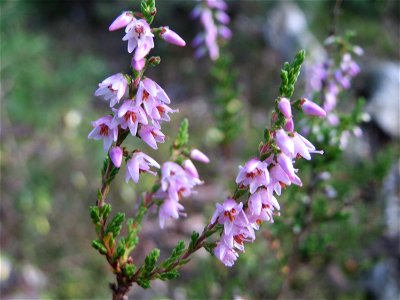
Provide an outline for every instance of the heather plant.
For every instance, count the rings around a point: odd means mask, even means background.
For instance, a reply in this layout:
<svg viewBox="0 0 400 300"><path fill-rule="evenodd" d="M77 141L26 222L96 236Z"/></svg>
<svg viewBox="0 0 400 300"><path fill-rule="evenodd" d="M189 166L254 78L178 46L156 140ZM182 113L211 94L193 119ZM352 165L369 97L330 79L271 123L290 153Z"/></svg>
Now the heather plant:
<svg viewBox="0 0 400 300"><path fill-rule="evenodd" d="M158 143L165 143L166 137L162 130L162 123L170 120L170 114L178 111L169 106L171 100L160 85L145 75L147 67L156 67L162 60L157 56L148 56L154 45L154 38L160 38L172 44L185 47L183 39L168 27L150 28L157 11L154 0L142 0L141 11L124 11L109 27L110 31L126 28L123 40L128 42L128 52L133 54L131 64L132 74L118 73L110 76L101 82L95 94L109 101L112 112L91 123L93 128L88 137L97 140L102 140L104 150L107 154L102 170L101 185L95 206L90 207L90 215L97 231L97 239L92 241L93 247L106 258L116 277L116 282L110 285L114 299L124 299L134 282L143 288L149 288L154 279L169 280L179 276L179 268L188 263L192 254L203 247L226 266L231 267L244 251L245 243L253 242L262 223L274 223L274 216L279 215L280 206L275 196L280 196L284 187L294 184L302 187L301 172L294 165L300 158L311 159L311 154L324 154L296 130L292 110L296 109L312 116L323 117L327 114L320 106L310 100L291 100L305 55L304 51L299 52L292 63L285 63L281 73L282 82L272 115L270 126L266 126L262 140L257 148L257 154L240 167L235 182L236 188L221 204L217 202L214 214L202 232L193 232L188 246L181 240L164 261L159 262L160 250L156 248L151 250L140 267L130 255L139 242L139 235L143 219L151 207L157 207L160 227L163 228L167 221L185 216L182 200L190 196L196 186L203 183L192 160L208 163L209 159L203 152L189 147L188 120L184 118L171 148L169 160L161 165L141 149L129 149L123 142L129 137L140 138L148 147L158 150ZM135 217L127 220L125 237L120 235L125 222L125 214L119 211L111 218L112 209L108 196L112 181L118 174L124 160L126 169L125 179L137 184L145 172L156 177L153 187L140 197Z"/></svg>

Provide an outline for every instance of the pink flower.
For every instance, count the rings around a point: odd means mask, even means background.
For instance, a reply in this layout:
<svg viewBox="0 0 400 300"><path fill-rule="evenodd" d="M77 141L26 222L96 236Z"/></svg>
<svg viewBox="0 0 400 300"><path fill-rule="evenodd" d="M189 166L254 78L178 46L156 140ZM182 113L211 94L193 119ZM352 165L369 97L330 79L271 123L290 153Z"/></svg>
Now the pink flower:
<svg viewBox="0 0 400 300"><path fill-rule="evenodd" d="M178 34L171 30L170 30L168 26L163 26L160 35L160 37L169 43L182 47L186 45L186 43Z"/></svg>
<svg viewBox="0 0 400 300"><path fill-rule="evenodd" d="M172 113L178 112L179 110L172 109L168 106L162 102L158 101L153 102L153 107L149 116L152 120L154 125L159 126L159 121L170 121L170 117L169 114Z"/></svg>
<svg viewBox="0 0 400 300"><path fill-rule="evenodd" d="M190 157L195 160L205 163L209 163L210 161L209 159L204 153L197 149L192 149L190 152Z"/></svg>
<svg viewBox="0 0 400 300"><path fill-rule="evenodd" d="M239 255L236 251L229 247L221 240L214 249L213 252L216 257L226 266L229 267L233 266Z"/></svg>
<svg viewBox="0 0 400 300"><path fill-rule="evenodd" d="M134 137L137 133L139 123L140 124L147 125L148 123L144 110L139 106L137 106L133 100L128 100L123 103L119 109L117 114L118 118L113 121L120 125L122 129L130 128L130 132Z"/></svg>
<svg viewBox="0 0 400 300"><path fill-rule="evenodd" d="M280 208L279 204L273 194L271 189L263 188L259 188L256 192L249 197L248 204L249 209L251 213L252 214L259 215L261 214L262 206L265 205L269 205L274 207L279 210Z"/></svg>
<svg viewBox="0 0 400 300"><path fill-rule="evenodd" d="M235 200L228 198L222 205L218 203L216 205L216 209L213 215L211 220L211 224L215 223L217 220L219 224L224 225L224 231L225 235L230 235L235 224L244 224L248 223L247 219L242 209L243 207L243 203L237 204Z"/></svg>
<svg viewBox="0 0 400 300"><path fill-rule="evenodd" d="M326 114L325 110L315 103L305 98L304 97L301 101L301 107L304 112L309 115L314 116L321 117L325 117L326 115Z"/></svg>
<svg viewBox="0 0 400 300"><path fill-rule="evenodd" d="M126 26L134 19L133 14L131 11L125 11L113 21L109 28L109 31L114 31L122 28Z"/></svg>
<svg viewBox="0 0 400 300"><path fill-rule="evenodd" d="M89 133L88 138L92 139L97 140L103 139L104 147L104 151L108 151L108 150L113 142L117 141L118 135L118 128L113 127L112 124L113 117L111 115L107 115L107 116L102 117L92 123L92 126L95 128Z"/></svg>
<svg viewBox="0 0 400 300"><path fill-rule="evenodd" d="M279 153L277 156L277 161L279 165L289 178L291 181L293 183L300 186L302 185L300 178L295 174L295 168L294 170L292 159L284 154L285 153Z"/></svg>
<svg viewBox="0 0 400 300"><path fill-rule="evenodd" d="M268 186L269 180L268 163L262 162L257 158L253 158L246 163L244 167L240 166L239 167L240 170L235 183L250 187L250 194L254 193L258 187L263 186Z"/></svg>
<svg viewBox="0 0 400 300"><path fill-rule="evenodd" d="M119 102L121 98L125 95L128 83L125 77L122 73L112 75L104 80L98 85L99 87L95 92L95 96L103 96L105 100L110 101L110 107L112 107Z"/></svg>
<svg viewBox="0 0 400 300"><path fill-rule="evenodd" d="M113 147L109 152L109 156L115 167L120 168L122 161L123 155L123 151L121 147Z"/></svg>
<svg viewBox="0 0 400 300"><path fill-rule="evenodd" d="M127 162L126 178L125 178L127 183L131 178L135 183L138 183L140 173L144 172L149 173L155 176L156 172L150 170L151 167L160 168L160 166L154 159L147 155L142 152L138 151L139 152L135 152L132 156Z"/></svg>
<svg viewBox="0 0 400 300"><path fill-rule="evenodd" d="M180 215L183 215L182 210L183 212L184 208L180 203L169 198L166 198L162 204L159 209L159 219L160 227L163 228L167 219L171 218L178 219Z"/></svg>
<svg viewBox="0 0 400 300"><path fill-rule="evenodd" d="M275 140L277 145L283 153L290 157L294 157L294 145L292 140L283 129L279 129L277 130L276 131L276 136Z"/></svg>
<svg viewBox="0 0 400 300"><path fill-rule="evenodd" d="M125 31L126 33L122 40L124 41L128 41L128 52L131 53L135 50L134 56L134 60L138 61L144 58L150 51L154 47L153 34L148 23L143 19L133 19L127 26Z"/></svg>
<svg viewBox="0 0 400 300"><path fill-rule="evenodd" d="M141 126L138 133L141 139L152 148L154 149L158 149L157 142L160 143L164 143L165 139L165 135L156 127L151 125L141 125Z"/></svg>
<svg viewBox="0 0 400 300"><path fill-rule="evenodd" d="M309 141L301 135L296 132L294 132L294 134L292 138L294 146L294 156L295 158L298 154L307 160L311 160L311 157L310 153L316 153L323 154L323 151L317 151L314 145Z"/></svg>
<svg viewBox="0 0 400 300"><path fill-rule="evenodd" d="M281 98L279 102L278 103L278 108L285 117L289 119L292 118L291 105L290 101L286 98Z"/></svg>
<svg viewBox="0 0 400 300"><path fill-rule="evenodd" d="M158 102L162 102L168 104L170 103L170 99L163 89L155 82L149 78L146 78L140 82L137 93L136 100L138 105L143 104L145 110L148 115L151 115L152 111L158 103Z"/></svg>

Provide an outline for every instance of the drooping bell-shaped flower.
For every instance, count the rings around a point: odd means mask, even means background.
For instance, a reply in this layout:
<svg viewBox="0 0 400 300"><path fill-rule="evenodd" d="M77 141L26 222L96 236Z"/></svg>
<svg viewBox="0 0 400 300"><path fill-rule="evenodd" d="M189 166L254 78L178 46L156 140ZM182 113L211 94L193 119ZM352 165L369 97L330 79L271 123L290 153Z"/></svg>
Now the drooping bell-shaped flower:
<svg viewBox="0 0 400 300"><path fill-rule="evenodd" d="M244 167L239 166L240 171L236 179L236 184L241 184L245 186L249 186L250 190L250 193L254 193L258 187L263 186L267 186L269 183L269 178L268 165L266 162L262 162L257 158L253 158L247 162Z"/></svg>
<svg viewBox="0 0 400 300"><path fill-rule="evenodd" d="M126 92L128 84L127 80L122 73L118 73L109 77L104 80L98 85L99 87L95 92L95 96L103 96L105 100L110 102L110 107L112 107L119 102Z"/></svg>
<svg viewBox="0 0 400 300"><path fill-rule="evenodd" d="M209 163L210 161L209 159L204 153L197 149L192 149L190 152L190 157L195 160L205 163Z"/></svg>
<svg viewBox="0 0 400 300"><path fill-rule="evenodd" d="M154 149L158 149L157 142L160 143L164 143L165 139L165 135L156 127L151 125L141 125L141 126L138 133L141 139L152 148Z"/></svg>
<svg viewBox="0 0 400 300"><path fill-rule="evenodd" d="M106 116L102 117L97 120L93 122L92 121L93 130L89 133L88 138L92 139L97 140L103 139L104 149L107 152L111 146L113 142L117 141L118 133L118 128L114 127L112 124L113 118L110 114Z"/></svg>
<svg viewBox="0 0 400 300"><path fill-rule="evenodd" d="M160 168L160 166L154 159L142 152L138 151L133 154L131 158L127 161L127 165L126 176L125 178L127 183L131 178L135 183L138 183L140 173L145 172L145 173L149 173L155 176L156 172L150 170L151 167Z"/></svg>
<svg viewBox="0 0 400 300"><path fill-rule="evenodd" d="M151 31L149 24L143 19L133 19L126 27L126 33L122 40L128 41L128 52L131 53L135 50L134 56L134 60L138 61L144 58L150 51L154 47L154 43L153 39L154 35Z"/></svg>

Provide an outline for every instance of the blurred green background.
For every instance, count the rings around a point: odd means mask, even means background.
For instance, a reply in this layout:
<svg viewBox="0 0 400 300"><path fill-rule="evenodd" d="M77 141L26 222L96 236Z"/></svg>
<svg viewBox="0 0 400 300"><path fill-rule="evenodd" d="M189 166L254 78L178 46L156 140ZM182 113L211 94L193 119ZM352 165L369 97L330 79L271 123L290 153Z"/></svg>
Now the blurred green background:
<svg viewBox="0 0 400 300"><path fill-rule="evenodd" d="M108 112L107 104L93 95L98 83L110 75L121 71L128 72L130 59L121 31L109 33L108 26L122 10L139 8L139 1L56 1L6 0L1 2L1 201L0 206L1 228L0 282L2 299L110 299L108 284L113 277L106 263L90 245L95 233L88 214L88 206L94 204L100 177L99 171L104 154L100 143L87 139L91 121ZM163 232L159 229L155 211L145 221L140 247L134 253L138 261L154 246L161 248L165 257L178 239L187 238L193 229L201 230L211 215L216 201L220 201L229 193L227 177L234 178L238 165L255 152L262 128L269 122L269 110L278 92L280 65L299 49L288 42L284 50L275 48L274 43L265 38L269 18L282 3L275 1L228 1L233 37L227 48L231 53L243 105L243 133L234 144L232 156L227 159L217 147L212 113L213 81L209 74L212 64L209 59L195 60L190 42L201 27L188 16L196 1L169 1L158 1L155 25L168 25L185 39L189 45L183 49L157 41L152 53L163 57L160 66L148 71L148 76L158 82L169 94L174 107L180 110L165 127L164 132L173 138L180 121L187 116L190 121L191 144L210 154L213 164L198 167L205 183L194 198L184 202L189 217L176 222ZM398 157L398 140L366 125L374 137L373 153L368 156L354 155L336 166L340 171L337 191L348 200L347 207L350 212L357 212L356 217L332 224L325 224L319 233L309 235L303 246L299 267L290 297L321 299L351 299L380 298L369 287L370 274L376 264L392 256L399 264L398 244L385 244L385 203L382 188ZM152 290L144 291L135 286L132 297L143 299L257 299L276 298L288 267L282 257L291 251L290 236L276 236L273 225L265 225L256 242L249 246L233 268L226 268L204 252L198 253L190 264L184 267L181 278L173 282L156 282ZM361 60L361 68L367 68L372 61L399 61L399 1L343 1L337 24L338 34L350 29L358 33L354 41L366 50ZM322 42L328 34L333 1L284 1L300 9L307 21L309 33ZM111 201L114 207L133 215L136 197L153 182L150 176L142 176L140 186L124 184L122 174L112 186ZM167 159L168 141L159 152L145 150L160 162ZM295 188L290 188L283 202L297 192Z"/></svg>

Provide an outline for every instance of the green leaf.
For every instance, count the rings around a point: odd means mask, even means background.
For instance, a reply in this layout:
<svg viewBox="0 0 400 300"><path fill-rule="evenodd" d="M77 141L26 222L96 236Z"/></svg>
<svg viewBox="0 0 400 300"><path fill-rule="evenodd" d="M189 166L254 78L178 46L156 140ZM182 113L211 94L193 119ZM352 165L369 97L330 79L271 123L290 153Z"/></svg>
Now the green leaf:
<svg viewBox="0 0 400 300"><path fill-rule="evenodd" d="M103 205L100 209L100 216L104 217L102 218L105 219L106 219L111 211L112 207L110 204L107 204Z"/></svg>
<svg viewBox="0 0 400 300"><path fill-rule="evenodd" d="M193 230L191 237L191 241L189 245L189 251L193 250L193 249L197 242L199 238L200 234L198 232L194 231Z"/></svg>
<svg viewBox="0 0 400 300"><path fill-rule="evenodd" d="M107 253L107 249L106 248L102 242L98 240L93 240L92 243L92 247L97 250L102 254L106 254Z"/></svg>
<svg viewBox="0 0 400 300"><path fill-rule="evenodd" d="M135 273L137 268L136 267L134 264L127 264L123 267L123 271L126 276L130 279L132 278Z"/></svg>
<svg viewBox="0 0 400 300"><path fill-rule="evenodd" d="M117 249L114 255L114 259L117 259L123 256L124 256L125 252L126 252L126 248L125 239L123 238L120 239L122 240L119 240L117 247Z"/></svg>
<svg viewBox="0 0 400 300"><path fill-rule="evenodd" d="M119 234L121 230L122 226L122 224L125 218L125 214L123 213L118 213L111 221L107 226L105 231L105 235L109 234L107 233L112 233L113 237L117 237Z"/></svg>
<svg viewBox="0 0 400 300"><path fill-rule="evenodd" d="M90 216L92 220L92 222L96 225L100 220L99 210L97 206L90 206L89 210L90 212Z"/></svg>
<svg viewBox="0 0 400 300"><path fill-rule="evenodd" d="M175 279L176 278L180 276L179 272L177 270L173 270L171 271L170 271L160 274L159 278L164 281L167 280Z"/></svg>
<svg viewBox="0 0 400 300"><path fill-rule="evenodd" d="M139 279L138 277L137 283L139 286L145 289L147 289L151 287L150 281L149 279L140 277Z"/></svg>
<svg viewBox="0 0 400 300"><path fill-rule="evenodd" d="M146 274L150 274L153 270L155 266L155 264L158 259L160 254L160 250L158 248L154 248L156 249L153 249L147 257L146 256L144 267L144 273Z"/></svg>
<svg viewBox="0 0 400 300"><path fill-rule="evenodd" d="M173 249L171 254L169 258L165 260L162 264L162 267L166 268L170 267L173 263L177 261L184 252L186 248L185 245L184 240L183 242L182 240L178 242L177 246Z"/></svg>
<svg viewBox="0 0 400 300"><path fill-rule="evenodd" d="M183 119L180 125L177 137L175 141L175 147L177 148L181 148L187 145L189 138L188 127L189 129L189 122L187 118Z"/></svg>

